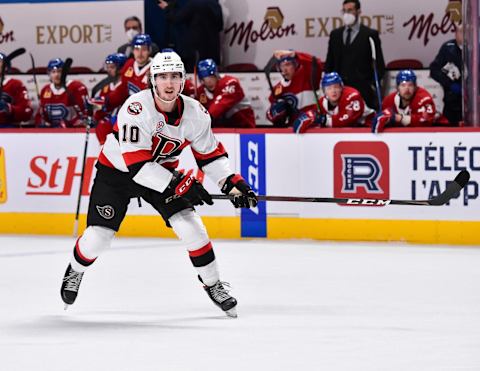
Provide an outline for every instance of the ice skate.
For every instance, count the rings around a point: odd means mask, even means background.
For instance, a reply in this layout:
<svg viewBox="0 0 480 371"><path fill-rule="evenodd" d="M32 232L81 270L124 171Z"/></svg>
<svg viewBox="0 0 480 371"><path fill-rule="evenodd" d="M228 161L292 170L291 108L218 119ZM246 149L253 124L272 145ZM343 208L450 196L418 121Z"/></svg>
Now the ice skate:
<svg viewBox="0 0 480 371"><path fill-rule="evenodd" d="M236 318L237 314L236 310L237 300L233 297L228 294L230 285L226 282L218 281L212 286L206 286L204 283L204 288L210 298L221 310L225 312L228 317ZM200 276L198 276L199 280L203 283L203 282Z"/></svg>
<svg viewBox="0 0 480 371"><path fill-rule="evenodd" d="M77 272L73 270L70 264L69 264L65 273L62 284L61 289L61 297L65 304L65 310L71 305L75 302L82 279L84 272Z"/></svg>

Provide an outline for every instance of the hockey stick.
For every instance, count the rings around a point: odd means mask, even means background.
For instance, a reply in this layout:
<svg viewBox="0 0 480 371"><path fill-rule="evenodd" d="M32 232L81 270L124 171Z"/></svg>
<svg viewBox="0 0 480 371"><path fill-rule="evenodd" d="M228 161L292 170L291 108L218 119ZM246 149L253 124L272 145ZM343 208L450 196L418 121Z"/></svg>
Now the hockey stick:
<svg viewBox="0 0 480 371"><path fill-rule="evenodd" d="M379 206L390 205L404 205L427 206L438 206L446 204L462 190L468 182L470 178L469 171L463 170L458 174L454 180L448 184L445 191L439 195L428 200L421 200L417 201L413 200L370 199L362 198L331 198L280 196L270 196L258 195L258 201L271 201L294 202L307 202L330 203L335 203L355 205L375 205ZM232 198L232 195L211 195L213 199L223 200Z"/></svg>
<svg viewBox="0 0 480 371"><path fill-rule="evenodd" d="M40 92L39 88L36 74L35 70L36 68L34 58L32 54L33 53L29 53L31 61L32 68L32 72L35 88L38 101L39 105L40 103Z"/></svg>
<svg viewBox="0 0 480 371"><path fill-rule="evenodd" d="M374 73L376 88L377 97L379 106L378 107L377 112L381 112L382 110L382 101L380 85L377 68L376 57L376 49L374 41L372 37L369 37L370 47L371 45L372 59L372 65Z"/></svg>
<svg viewBox="0 0 480 371"><path fill-rule="evenodd" d="M62 70L60 82L60 85L67 90L66 81L67 76L70 70L71 66L73 62L72 58L67 58L64 63Z"/></svg>
<svg viewBox="0 0 480 371"><path fill-rule="evenodd" d="M319 101L319 99L316 87L315 88L315 83L318 71L318 67L317 60L315 56L312 56L312 62L311 81L311 85L317 109L317 113L321 116L321 109ZM321 127L325 127L325 124L322 124Z"/></svg>
<svg viewBox="0 0 480 371"><path fill-rule="evenodd" d="M81 203L82 191L84 179L86 159L87 157L88 144L91 125L91 117L88 117L86 124L86 131L84 147L82 163L81 172L80 183L78 195L77 202L75 217L73 232L73 237L77 237L78 233L78 229L79 215Z"/></svg>
<svg viewBox="0 0 480 371"><path fill-rule="evenodd" d="M264 72L273 98L275 98L275 95L273 87L270 76L270 74L274 66L276 65L277 61L275 57L276 56L272 56L265 67L264 68Z"/></svg>
<svg viewBox="0 0 480 371"><path fill-rule="evenodd" d="M0 87L0 98L3 92L3 85L5 74L7 67L11 65L11 61L17 57L25 53L26 49L22 47L15 50L7 56L6 57L3 61L1 70Z"/></svg>

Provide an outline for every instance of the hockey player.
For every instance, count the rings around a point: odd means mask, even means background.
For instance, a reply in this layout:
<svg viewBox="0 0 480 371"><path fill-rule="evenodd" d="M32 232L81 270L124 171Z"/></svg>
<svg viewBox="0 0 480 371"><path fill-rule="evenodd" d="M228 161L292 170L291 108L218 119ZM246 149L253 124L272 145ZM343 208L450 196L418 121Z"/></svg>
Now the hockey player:
<svg viewBox="0 0 480 371"><path fill-rule="evenodd" d="M398 72L396 77L397 91L390 94L385 98L382 104L383 111L372 119L372 132L377 133L383 131L385 127L407 127L432 126L435 120L436 110L433 98L427 90L417 85L417 77L413 70L403 70Z"/></svg>
<svg viewBox="0 0 480 371"><path fill-rule="evenodd" d="M344 86L343 82L340 76L337 72L331 72L324 75L321 82L321 86L324 94L319 100L320 114L316 108L301 114L294 123L294 131L297 133L305 133L309 128L318 127L324 127L335 128L360 126L365 124L366 118L374 114L374 110L367 107L359 91L352 87Z"/></svg>
<svg viewBox="0 0 480 371"><path fill-rule="evenodd" d="M290 50L278 50L273 54L277 61L277 66L282 75L282 80L274 86L273 91L269 98L271 105L267 112L267 118L276 126L292 126L301 113L312 110L316 105L313 89L317 90L318 88L322 71L322 63L317 59L317 70L314 79L314 86L312 89L312 61L313 57L309 54L297 52Z"/></svg>
<svg viewBox="0 0 480 371"><path fill-rule="evenodd" d="M213 59L200 60L197 67L198 76L202 83L199 87L197 92L199 101L207 108L212 118L212 127L247 128L251 128L255 127L255 116L249 101L246 97L238 79L232 76L226 75L220 77L218 71L217 66Z"/></svg>
<svg viewBox="0 0 480 371"><path fill-rule="evenodd" d="M190 145L198 165L221 189L224 194L229 194L235 207L256 207L258 198L242 177L231 170L225 149L215 138L210 127L210 115L198 101L180 94L185 80L185 72L183 62L175 52L157 53L150 66L150 78L151 88L130 96L120 110L114 132L108 136L96 165L97 171L90 198L87 220L87 228L76 243L61 286L61 297L67 305L74 303L84 273L103 251L107 250L126 213L130 198L140 196L157 210L183 243L210 299L229 316L236 316L236 299L229 295L225 283L220 281L215 255L203 222L195 211L194 206L213 203L210 195L190 173L182 174L174 170L178 163L178 157L185 146Z"/></svg>
<svg viewBox="0 0 480 371"><path fill-rule="evenodd" d="M115 53L107 56L105 60L105 68L108 76L97 85L103 85L103 86L90 102L94 104L100 101L100 109L96 110L94 114L94 118L97 124L95 128L95 132L100 144L104 143L108 134L112 132L113 128L113 123L118 109L114 109L113 111L107 111L103 104L106 96L117 89L121 83L120 72L127 60L127 57L121 53Z"/></svg>
<svg viewBox="0 0 480 371"><path fill-rule="evenodd" d="M62 84L61 77L64 64L64 60L56 58L49 61L47 70L51 83L42 88L40 95L40 102L38 110L35 117L35 124L37 127L60 128L69 128L82 126L86 113L86 100L88 97L87 87L79 81L73 80L67 80L64 87Z"/></svg>
<svg viewBox="0 0 480 371"><path fill-rule="evenodd" d="M121 82L120 86L105 96L105 111L111 111L116 108L121 106L129 96L147 88L148 84L148 72L150 67L152 47L151 37L147 34L139 34L134 37L132 42L134 58L132 59L128 59L123 68L121 74Z"/></svg>
<svg viewBox="0 0 480 371"><path fill-rule="evenodd" d="M22 122L27 122L31 119L33 111L26 87L24 85L20 80L5 76L10 67L5 54L0 53L0 80L3 84L0 88L0 128L12 128L19 127Z"/></svg>

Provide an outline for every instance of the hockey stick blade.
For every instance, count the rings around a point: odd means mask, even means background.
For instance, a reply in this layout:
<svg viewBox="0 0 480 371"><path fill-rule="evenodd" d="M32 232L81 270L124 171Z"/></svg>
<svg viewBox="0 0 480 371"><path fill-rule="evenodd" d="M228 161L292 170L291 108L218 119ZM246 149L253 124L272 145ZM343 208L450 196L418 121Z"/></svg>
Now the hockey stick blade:
<svg viewBox="0 0 480 371"><path fill-rule="evenodd" d="M447 203L451 199L457 195L467 184L470 178L470 173L466 170L462 170L456 177L453 182L448 185L445 191L436 197L428 200L429 204L434 206L443 205Z"/></svg>
<svg viewBox="0 0 480 371"><path fill-rule="evenodd" d="M426 206L440 206L445 204L458 194L463 189L470 179L470 175L468 171L462 170L456 177L447 187L445 191L439 195L429 200L396 200L378 199L356 198L339 198L317 197L278 196L259 195L257 199L260 201L302 202L331 203L354 205L374 205L378 206L395 205ZM226 195L212 194L212 199L223 200L229 200L234 197L230 195Z"/></svg>
<svg viewBox="0 0 480 371"><path fill-rule="evenodd" d="M19 56L25 53L26 51L26 49L22 47L15 50L7 56L7 59L9 63L14 59Z"/></svg>
<svg viewBox="0 0 480 371"><path fill-rule="evenodd" d="M72 58L67 58L64 63L62 70L60 84L62 87L66 88L66 82L67 76L69 72L73 62Z"/></svg>

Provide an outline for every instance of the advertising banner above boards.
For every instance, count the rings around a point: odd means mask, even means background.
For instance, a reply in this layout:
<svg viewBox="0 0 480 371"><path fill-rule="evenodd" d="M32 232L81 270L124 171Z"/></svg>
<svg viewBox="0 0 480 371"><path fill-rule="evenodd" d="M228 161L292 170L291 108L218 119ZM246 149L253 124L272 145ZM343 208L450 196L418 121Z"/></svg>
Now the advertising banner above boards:
<svg viewBox="0 0 480 371"><path fill-rule="evenodd" d="M265 223L265 219L257 216L265 213L270 216L293 216L303 218L380 219L480 221L479 177L480 169L480 132L399 132L377 135L351 130L346 133L341 131L300 135L283 133L259 134L218 133L217 137L227 149L232 169L243 174L255 191L261 194L290 196L368 198L416 200L428 199L440 194L460 170L467 169L472 175L465 189L446 206L438 207L383 206L379 207L349 206L335 204L270 202L259 206L248 219L257 229L259 223ZM2 135L0 155L1 196L0 213L13 212L68 213L74 212L78 193L85 134L80 132L58 133L50 131L44 133L37 131L33 133L8 131ZM86 199L95 174L94 165L99 152L98 142L92 136L88 152L84 182L82 213L86 212ZM217 201L213 207L199 207L201 215L232 216L239 214L227 201ZM191 169L202 178L189 149L181 155L180 169ZM155 211L146 206L139 209L133 202L130 213L154 215ZM211 193L219 193L218 188L205 177L204 185Z"/></svg>
<svg viewBox="0 0 480 371"><path fill-rule="evenodd" d="M273 3L265 0L228 1L222 0L224 15L224 50L225 64L238 63L254 63L262 69L276 49L295 49L313 54L325 61L327 53L329 36L332 30L343 25L341 10L343 0L321 2L303 0L294 2L285 0ZM377 0L361 1L362 9L361 19L362 23L378 31L380 35L385 62L400 59L418 59L426 68L431 63L443 42L454 38L454 28L446 11L448 1L437 1L433 0L423 1L407 0L399 2Z"/></svg>
<svg viewBox="0 0 480 371"><path fill-rule="evenodd" d="M269 103L268 99L270 92L266 78L264 73L228 73L238 78L247 98L248 98L255 114L257 125L272 125L266 118L266 112L269 107ZM432 95L438 112L442 112L443 108L443 91L440 85L435 81L429 77L429 71L425 70L417 70L418 85L425 87ZM70 75L68 79L76 79L84 83L90 92L93 87L107 75L101 74L80 74L78 75ZM32 75L14 75L14 77L19 79L24 83L27 88L34 107L34 111L36 111L38 104L36 89ZM385 80L385 95L395 90L395 81L396 71L389 71ZM47 75L38 75L37 79L39 90L49 82ZM271 74L272 83L275 84L280 80L280 74L276 72ZM193 79L192 74L187 74L187 77ZM319 91L319 97L323 93Z"/></svg>
<svg viewBox="0 0 480 371"><path fill-rule="evenodd" d="M53 57L73 57L75 66L85 66L97 71L105 57L127 41L122 23L127 16L135 15L144 20L144 2L139 0L105 1L8 2L0 4L0 50L8 53L23 46L37 58L36 66L44 66ZM275 49L293 48L313 54L325 61L330 31L342 25L341 1L322 2L321 6L316 2L305 0L295 2L284 0L273 3L263 0L230 1L220 0L224 13L223 48L224 65L235 63L253 63L263 69ZM426 67L430 64L443 42L453 38L453 26L445 12L448 2L407 0L400 2L387 2L379 0L362 1L362 23L379 31L386 62L399 59L418 59ZM22 72L31 67L29 59L26 55L14 63Z"/></svg>
<svg viewBox="0 0 480 371"><path fill-rule="evenodd" d="M101 69L105 58L109 53L117 52L117 48L127 42L123 24L125 18L134 15L144 21L143 0L129 0L107 1L94 1L26 2L9 2L0 4L0 51L7 54L20 47L26 48L27 52L33 54L36 66L46 66L49 60L58 57L63 58L72 57L74 66L88 67L94 71ZM22 71L26 71L32 67L29 55L26 54L15 59L13 65Z"/></svg>

